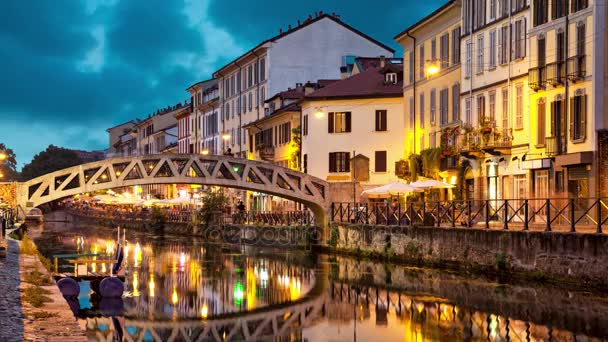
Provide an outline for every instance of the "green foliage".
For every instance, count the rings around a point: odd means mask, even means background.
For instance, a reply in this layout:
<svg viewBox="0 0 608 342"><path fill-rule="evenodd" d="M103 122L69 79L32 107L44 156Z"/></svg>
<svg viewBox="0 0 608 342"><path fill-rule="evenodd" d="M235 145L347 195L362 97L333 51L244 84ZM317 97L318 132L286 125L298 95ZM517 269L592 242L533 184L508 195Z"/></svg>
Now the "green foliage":
<svg viewBox="0 0 608 342"><path fill-rule="evenodd" d="M430 148L421 151L420 155L422 162L422 172L425 177L432 178L436 178L438 174L440 165L440 157L442 153L442 148Z"/></svg>
<svg viewBox="0 0 608 342"><path fill-rule="evenodd" d="M4 153L6 155L6 159L0 162L0 172L3 176L0 179L0 181L18 181L20 177L16 169L17 163L15 154L13 150L7 147L4 143L0 143L0 153Z"/></svg>
<svg viewBox="0 0 608 342"><path fill-rule="evenodd" d="M36 246L33 241L29 238L27 234L24 234L22 240L21 239L20 251L22 254L29 255L34 255L38 254L38 250Z"/></svg>
<svg viewBox="0 0 608 342"><path fill-rule="evenodd" d="M33 157L32 161L24 166L21 172L22 180L28 180L58 170L84 163L76 151L63 148L52 145L49 145L46 150L41 152Z"/></svg>
<svg viewBox="0 0 608 342"><path fill-rule="evenodd" d="M36 270L33 270L35 271L25 273L24 276L24 282L39 286L45 286L52 285L53 283L50 279L48 275L42 273Z"/></svg>
<svg viewBox="0 0 608 342"><path fill-rule="evenodd" d="M292 133L292 137L290 145L291 149L290 161L292 169L299 169L300 165L299 159L300 157L301 143L301 126L296 126L298 127L293 128L291 132Z"/></svg>
<svg viewBox="0 0 608 342"><path fill-rule="evenodd" d="M52 299L46 296L51 292L38 286L33 287L24 288L22 296L23 301L29 303L34 307L39 308L45 304L43 303L52 302Z"/></svg>
<svg viewBox="0 0 608 342"><path fill-rule="evenodd" d="M420 155L417 155L413 154L409 156L409 161L411 180L412 182L417 180L418 176L422 175L422 171L423 163L421 158Z"/></svg>
<svg viewBox="0 0 608 342"><path fill-rule="evenodd" d="M330 239L329 244L331 247L337 247L339 239L339 230L337 226L332 226L334 227L331 227L330 235Z"/></svg>
<svg viewBox="0 0 608 342"><path fill-rule="evenodd" d="M203 193L202 201L201 218L207 227L211 221L212 222L214 215L221 215L222 210L228 203L228 198L220 191L214 191L208 190Z"/></svg>
<svg viewBox="0 0 608 342"><path fill-rule="evenodd" d="M26 314L29 319L39 320L43 320L45 319L58 317L60 315L57 313L45 311L34 311L36 312L31 312Z"/></svg>

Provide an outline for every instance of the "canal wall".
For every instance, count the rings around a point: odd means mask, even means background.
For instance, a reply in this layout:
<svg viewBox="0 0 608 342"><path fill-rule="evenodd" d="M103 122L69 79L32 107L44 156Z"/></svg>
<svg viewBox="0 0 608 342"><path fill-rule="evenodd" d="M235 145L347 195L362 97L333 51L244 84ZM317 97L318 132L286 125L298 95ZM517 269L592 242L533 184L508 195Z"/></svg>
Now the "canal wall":
<svg viewBox="0 0 608 342"><path fill-rule="evenodd" d="M510 231L456 228L452 229L429 227L392 227L380 228L376 226L360 225L335 225L330 228L329 237L324 247L331 251L371 257L386 258L407 263L435 267L462 269L480 271L505 276L521 275L547 281L570 283L577 286L585 286L608 289L608 234L583 234L550 232Z"/></svg>

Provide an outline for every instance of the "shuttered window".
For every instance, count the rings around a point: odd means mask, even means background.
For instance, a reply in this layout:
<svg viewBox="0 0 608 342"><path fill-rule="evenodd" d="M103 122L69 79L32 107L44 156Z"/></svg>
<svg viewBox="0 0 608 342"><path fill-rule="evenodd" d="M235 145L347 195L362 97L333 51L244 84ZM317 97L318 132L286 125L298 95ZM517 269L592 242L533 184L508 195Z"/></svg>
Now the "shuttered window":
<svg viewBox="0 0 608 342"><path fill-rule="evenodd" d="M447 124L448 118L448 99L449 93L447 87L446 89L442 89L440 92L440 109L439 107L440 115L440 122L442 125Z"/></svg>
<svg viewBox="0 0 608 342"><path fill-rule="evenodd" d="M458 27L452 31L452 64L459 64L460 62L460 41L461 29L462 28Z"/></svg>
<svg viewBox="0 0 608 342"><path fill-rule="evenodd" d="M328 116L328 133L342 133L351 132L351 112L330 112Z"/></svg>
<svg viewBox="0 0 608 342"><path fill-rule="evenodd" d="M572 141L579 142L583 141L586 137L586 113L587 95L577 95L570 99L570 137Z"/></svg>
<svg viewBox="0 0 608 342"><path fill-rule="evenodd" d="M460 118L459 108L460 90L460 86L459 84L455 84L452 88L452 122L458 121Z"/></svg>
<svg viewBox="0 0 608 342"><path fill-rule="evenodd" d="M307 136L308 134L308 115L304 115L303 118L303 127L302 132L303 136Z"/></svg>
<svg viewBox="0 0 608 342"><path fill-rule="evenodd" d="M441 67L446 69L449 65L449 33L446 33L440 37L440 51Z"/></svg>
<svg viewBox="0 0 608 342"><path fill-rule="evenodd" d="M331 173L346 172L350 172L350 152L330 152L329 155L329 172Z"/></svg>
<svg viewBox="0 0 608 342"><path fill-rule="evenodd" d="M537 145L545 145L546 125L546 103L544 98L540 98L537 102Z"/></svg>
<svg viewBox="0 0 608 342"><path fill-rule="evenodd" d="M387 170L387 151L375 151L375 172L386 172Z"/></svg>
<svg viewBox="0 0 608 342"><path fill-rule="evenodd" d="M375 117L375 130L378 131L387 131L387 111L385 110L376 110Z"/></svg>

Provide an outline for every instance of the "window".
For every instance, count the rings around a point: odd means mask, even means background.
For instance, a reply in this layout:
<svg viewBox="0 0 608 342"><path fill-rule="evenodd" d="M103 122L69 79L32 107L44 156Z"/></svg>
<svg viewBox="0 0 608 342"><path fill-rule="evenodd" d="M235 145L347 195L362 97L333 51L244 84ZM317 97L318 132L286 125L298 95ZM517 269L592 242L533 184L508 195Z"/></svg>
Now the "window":
<svg viewBox="0 0 608 342"><path fill-rule="evenodd" d="M485 106L485 97L484 95L481 95L477 96L477 117L481 125L486 123L488 118L486 117Z"/></svg>
<svg viewBox="0 0 608 342"><path fill-rule="evenodd" d="M248 87L252 87L253 83L253 66L251 63L248 67Z"/></svg>
<svg viewBox="0 0 608 342"><path fill-rule="evenodd" d="M440 117L441 125L443 125L447 124L448 118L448 90L447 88L440 90L440 105L439 109L440 113Z"/></svg>
<svg viewBox="0 0 608 342"><path fill-rule="evenodd" d="M235 105L235 101L233 99L231 102L232 111L231 112L231 117L234 118L236 110L237 109Z"/></svg>
<svg viewBox="0 0 608 342"><path fill-rule="evenodd" d="M576 28L576 52L577 56L584 56L585 54L585 24L581 23L579 23Z"/></svg>
<svg viewBox="0 0 608 342"><path fill-rule="evenodd" d="M491 91L490 93L489 91L489 103L488 110L489 120L492 122L494 122L495 118L495 111L496 103L495 105L496 99L496 93L495 91Z"/></svg>
<svg viewBox="0 0 608 342"><path fill-rule="evenodd" d="M428 147L432 148L436 148L437 147L436 140L436 135L433 131L429 136L430 144L429 142L430 146Z"/></svg>
<svg viewBox="0 0 608 342"><path fill-rule="evenodd" d="M387 151L375 151L375 172L386 172L387 170Z"/></svg>
<svg viewBox="0 0 608 342"><path fill-rule="evenodd" d="M328 116L329 116L328 121L328 133L336 133L351 132L351 112L330 112Z"/></svg>
<svg viewBox="0 0 608 342"><path fill-rule="evenodd" d="M490 10L489 17L491 21L495 20L496 16L496 4L497 0L490 0L489 12Z"/></svg>
<svg viewBox="0 0 608 342"><path fill-rule="evenodd" d="M464 0L463 8L462 13L462 21L464 25L463 33L467 34L472 31L471 30L472 16L471 18L472 1L474 0Z"/></svg>
<svg viewBox="0 0 608 342"><path fill-rule="evenodd" d="M241 103L241 99L239 96L237 99L237 103L235 108L235 112L239 115L241 114L242 108Z"/></svg>
<svg viewBox="0 0 608 342"><path fill-rule="evenodd" d="M252 97L252 92L249 92L249 111L253 110L252 109L253 104Z"/></svg>
<svg viewBox="0 0 608 342"><path fill-rule="evenodd" d="M475 18L474 22L474 26L473 29L477 29L482 27L485 25L486 15L486 0L475 0L474 13Z"/></svg>
<svg viewBox="0 0 608 342"><path fill-rule="evenodd" d="M385 83L390 84L396 84L397 82L397 74L395 73L386 73L385 78Z"/></svg>
<svg viewBox="0 0 608 342"><path fill-rule="evenodd" d="M308 115L304 115L303 118L303 125L302 134L305 136L309 135L308 134Z"/></svg>
<svg viewBox="0 0 608 342"><path fill-rule="evenodd" d="M241 78L242 78L241 74L241 70L239 69L238 73L237 71L236 84L237 92L241 92Z"/></svg>
<svg viewBox="0 0 608 342"><path fill-rule="evenodd" d="M481 34L477 36L477 65L476 72L481 74L484 70L484 52L485 48L484 43L484 38L483 34Z"/></svg>
<svg viewBox="0 0 608 342"><path fill-rule="evenodd" d="M446 33L440 37L440 50L441 68L447 68L449 65L449 33Z"/></svg>
<svg viewBox="0 0 608 342"><path fill-rule="evenodd" d="M243 95L242 98L242 108L241 112L244 113L247 111L247 100L246 95Z"/></svg>
<svg viewBox="0 0 608 342"><path fill-rule="evenodd" d="M452 64L459 64L460 62L460 41L461 29L462 28L458 27L452 31Z"/></svg>
<svg viewBox="0 0 608 342"><path fill-rule="evenodd" d="M470 124L471 126L472 122L473 124L471 114L472 116L471 109L471 99L472 98L468 97L465 100L465 109L466 123Z"/></svg>
<svg viewBox="0 0 608 342"><path fill-rule="evenodd" d="M421 44L419 48L419 79L424 79L425 75L425 65L424 48L424 44Z"/></svg>
<svg viewBox="0 0 608 342"><path fill-rule="evenodd" d="M472 42L470 39L466 41L466 50L465 71L465 78L470 78L471 76L472 62Z"/></svg>
<svg viewBox="0 0 608 342"><path fill-rule="evenodd" d="M260 68L260 82L264 81L266 78L266 74L265 76L266 70L265 59L263 58L261 58L259 62Z"/></svg>
<svg viewBox="0 0 608 342"><path fill-rule="evenodd" d="M496 35L496 30L491 30L489 33L489 69L494 69L496 66L496 49L497 47L496 42L497 44Z"/></svg>
<svg viewBox="0 0 608 342"><path fill-rule="evenodd" d="M230 116L230 107L229 103L226 103L225 108L225 120L229 120Z"/></svg>
<svg viewBox="0 0 608 342"><path fill-rule="evenodd" d="M419 96L419 116L420 128L424 128L425 121L424 114L424 95L422 92Z"/></svg>
<svg viewBox="0 0 608 342"><path fill-rule="evenodd" d="M534 0L533 7L534 11L533 24L534 26L538 26L548 22L548 14L549 0ZM564 0L554 0L554 7L556 2L564 2Z"/></svg>
<svg viewBox="0 0 608 342"><path fill-rule="evenodd" d="M587 96L579 89L574 97L570 99L570 111L573 115L570 115L570 137L572 141L576 142L580 142L584 140L586 136L586 110Z"/></svg>
<svg viewBox="0 0 608 342"><path fill-rule="evenodd" d="M410 97L409 101L410 123L410 127L413 127L415 122L414 109L414 98L412 97Z"/></svg>
<svg viewBox="0 0 608 342"><path fill-rule="evenodd" d="M430 119L431 125L435 125L436 121L436 91L435 89L431 89L430 96Z"/></svg>
<svg viewBox="0 0 608 342"><path fill-rule="evenodd" d="M411 85L414 81L414 70L415 66L414 62L413 53L411 50L409 53L409 82Z"/></svg>
<svg viewBox="0 0 608 342"><path fill-rule="evenodd" d="M571 12L573 13L579 11L588 7L588 0L571 0Z"/></svg>
<svg viewBox="0 0 608 342"><path fill-rule="evenodd" d="M497 43L498 51L498 63L502 65L507 63L508 61L508 44L509 40L508 35L508 26L502 26L500 29L498 36L498 45Z"/></svg>
<svg viewBox="0 0 608 342"><path fill-rule="evenodd" d="M376 110L375 115L375 130L378 131L387 131L387 110Z"/></svg>
<svg viewBox="0 0 608 342"><path fill-rule="evenodd" d="M512 39L512 44L514 48L512 50L512 59L514 60L519 59L525 57L526 53L526 19L525 17L515 21L514 29L514 33Z"/></svg>
<svg viewBox="0 0 608 342"><path fill-rule="evenodd" d="M509 116L508 105L509 101L508 94L509 94L508 87L504 87L503 89L502 87L502 128L507 130L508 126L508 122Z"/></svg>
<svg viewBox="0 0 608 342"><path fill-rule="evenodd" d="M498 0L498 10L499 12L498 17L501 18L505 17L508 15L509 11L509 1L512 1L510 0Z"/></svg>
<svg viewBox="0 0 608 342"><path fill-rule="evenodd" d="M254 85L255 85L259 83L259 65L258 63L254 63Z"/></svg>
<svg viewBox="0 0 608 342"><path fill-rule="evenodd" d="M526 6L526 0L511 0L512 6L513 7L511 11L516 12L522 9Z"/></svg>
<svg viewBox="0 0 608 342"><path fill-rule="evenodd" d="M568 7L568 1L564 0L560 1L552 1L552 19L555 20L555 19L563 17L567 15Z"/></svg>
<svg viewBox="0 0 608 342"><path fill-rule="evenodd" d="M538 37L537 44L537 51L538 67L540 68L544 68L546 64L546 44L545 37L542 35Z"/></svg>
<svg viewBox="0 0 608 342"><path fill-rule="evenodd" d="M537 100L537 138L536 145L545 145L546 120L546 109L545 98L541 98Z"/></svg>
<svg viewBox="0 0 608 342"><path fill-rule="evenodd" d="M265 95L265 87L261 87L260 92L260 101L262 104L266 100Z"/></svg>
<svg viewBox="0 0 608 342"><path fill-rule="evenodd" d="M460 84L456 84L452 86L452 122L457 122L460 118L459 108L460 90Z"/></svg>
<svg viewBox="0 0 608 342"><path fill-rule="evenodd" d="M565 38L563 30L558 30L556 37L556 46L557 48L556 59L558 63L562 62L562 64L565 60Z"/></svg>
<svg viewBox="0 0 608 342"><path fill-rule="evenodd" d="M281 124L277 127L277 133L274 137L278 140L276 145L283 145L289 143L291 140L291 124L292 123L289 122Z"/></svg>
<svg viewBox="0 0 608 342"><path fill-rule="evenodd" d="M329 173L346 172L350 172L350 152L333 152L329 154Z"/></svg>
<svg viewBox="0 0 608 342"><path fill-rule="evenodd" d="M434 61L436 60L436 40L434 37L431 41L431 60Z"/></svg>
<svg viewBox="0 0 608 342"><path fill-rule="evenodd" d="M516 111L515 116L516 114L516 120L515 129L523 129L523 85L521 84L517 84L516 87Z"/></svg>

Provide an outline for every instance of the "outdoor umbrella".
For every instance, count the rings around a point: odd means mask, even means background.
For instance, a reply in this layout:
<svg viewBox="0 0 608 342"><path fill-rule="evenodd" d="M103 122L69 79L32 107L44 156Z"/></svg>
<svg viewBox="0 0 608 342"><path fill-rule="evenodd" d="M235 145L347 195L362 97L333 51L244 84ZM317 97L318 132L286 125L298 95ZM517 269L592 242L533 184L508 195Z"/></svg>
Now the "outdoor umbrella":
<svg viewBox="0 0 608 342"><path fill-rule="evenodd" d="M455 186L438 180L430 179L429 180L417 181L410 184L410 185L419 189L425 189L423 190L432 189L443 189L454 188Z"/></svg>
<svg viewBox="0 0 608 342"><path fill-rule="evenodd" d="M396 195L422 191L422 189L413 186L405 183L398 182L394 182L382 186L366 190L360 194L366 196L369 198L383 198L388 197L391 195Z"/></svg>

